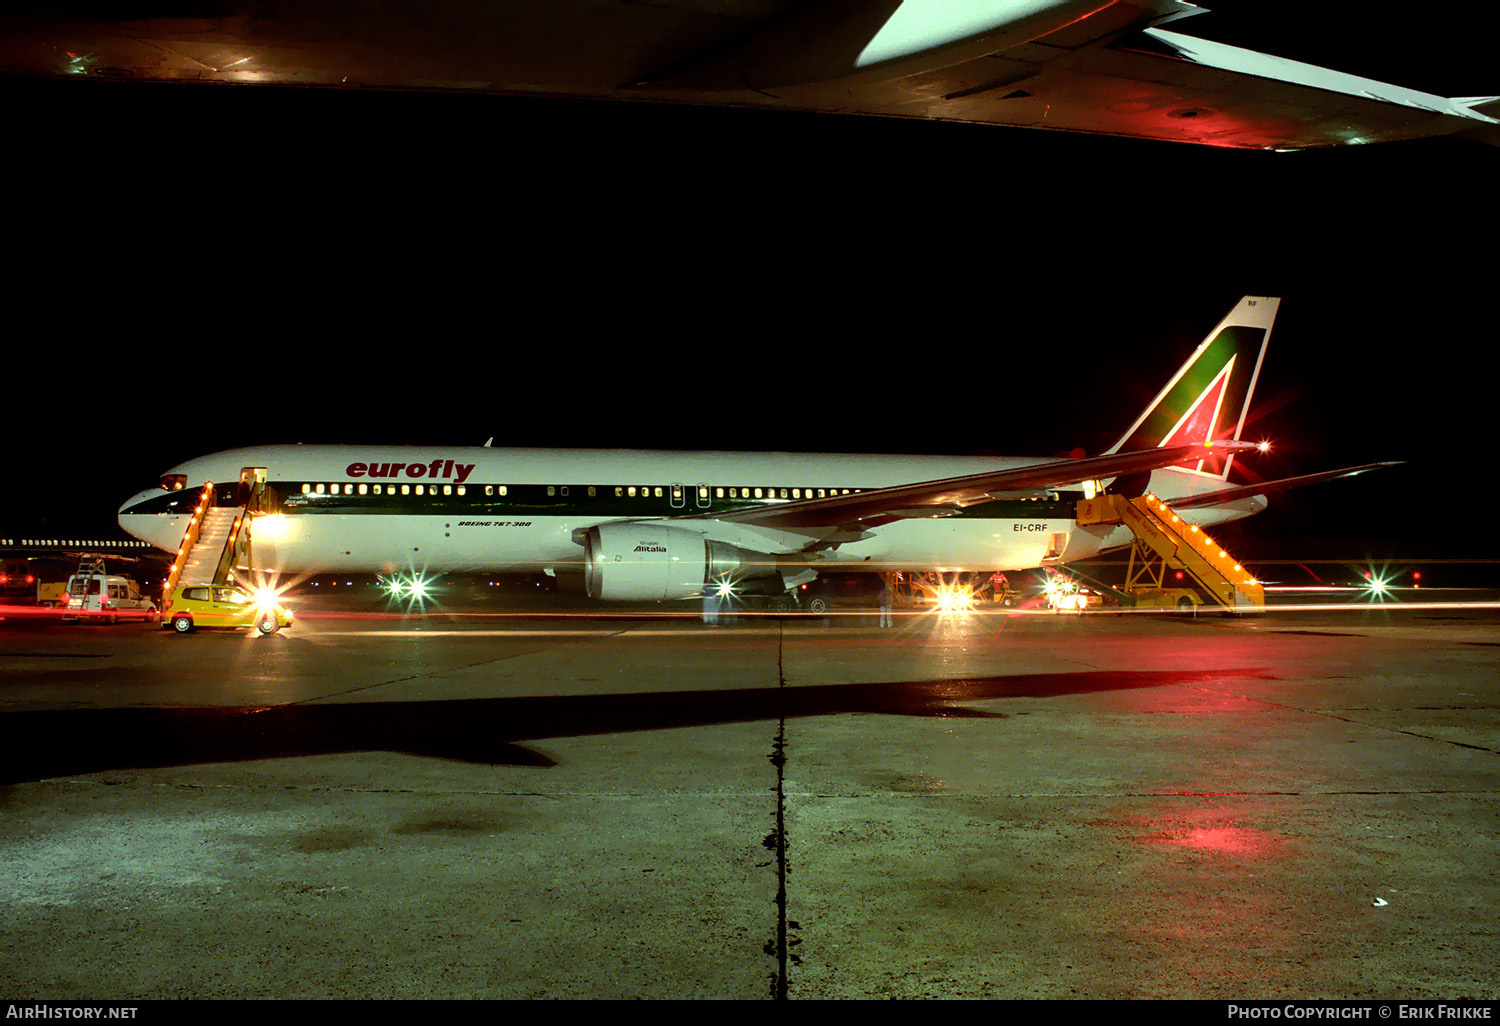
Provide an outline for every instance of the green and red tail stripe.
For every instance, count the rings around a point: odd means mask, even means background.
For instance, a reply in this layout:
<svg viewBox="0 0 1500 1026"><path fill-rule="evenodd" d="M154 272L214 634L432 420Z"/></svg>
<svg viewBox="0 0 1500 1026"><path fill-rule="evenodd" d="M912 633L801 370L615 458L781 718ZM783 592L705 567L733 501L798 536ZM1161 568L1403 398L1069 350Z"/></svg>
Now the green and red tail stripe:
<svg viewBox="0 0 1500 1026"><path fill-rule="evenodd" d="M1239 438L1279 303L1276 297L1244 297L1199 346L1127 432L1108 452L1143 450L1158 447ZM1212 476L1227 478L1231 456L1222 460L1201 460L1187 466Z"/></svg>

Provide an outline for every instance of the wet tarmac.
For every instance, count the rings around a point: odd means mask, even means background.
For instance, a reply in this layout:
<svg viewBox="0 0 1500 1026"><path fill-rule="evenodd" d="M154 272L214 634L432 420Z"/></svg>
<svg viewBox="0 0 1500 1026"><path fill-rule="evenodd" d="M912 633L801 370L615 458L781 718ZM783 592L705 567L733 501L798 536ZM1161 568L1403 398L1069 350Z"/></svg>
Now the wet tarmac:
<svg viewBox="0 0 1500 1026"><path fill-rule="evenodd" d="M26 998L845 997L1500 998L1500 609L1434 604L1432 594L1372 606L1199 617L1029 613L906 614L884 630L871 610L819 619L744 616L714 625L648 608L585 618L567 596L466 597L402 616L361 595L299 597L296 626L274 637L203 632L178 638L145 623L67 625L26 615L0 620L0 913L6 925L0 982Z"/></svg>

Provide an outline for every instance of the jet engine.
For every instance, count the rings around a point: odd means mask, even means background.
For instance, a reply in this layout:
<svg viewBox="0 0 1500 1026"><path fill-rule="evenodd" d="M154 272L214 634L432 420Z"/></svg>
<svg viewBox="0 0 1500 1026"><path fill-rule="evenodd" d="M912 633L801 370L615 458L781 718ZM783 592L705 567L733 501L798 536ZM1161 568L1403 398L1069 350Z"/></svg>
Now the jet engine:
<svg viewBox="0 0 1500 1026"><path fill-rule="evenodd" d="M705 538L693 532L656 523L626 523L602 524L589 528L584 537L587 591L590 597L612 601L683 599L700 595L708 584L727 580L737 587L747 581L780 577L776 557Z"/></svg>

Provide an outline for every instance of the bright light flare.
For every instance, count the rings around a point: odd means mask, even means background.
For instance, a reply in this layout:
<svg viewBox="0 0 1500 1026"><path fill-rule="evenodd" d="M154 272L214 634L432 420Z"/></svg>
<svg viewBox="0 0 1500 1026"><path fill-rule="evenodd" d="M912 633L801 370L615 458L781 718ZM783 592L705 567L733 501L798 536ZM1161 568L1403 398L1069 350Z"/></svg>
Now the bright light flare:
<svg viewBox="0 0 1500 1026"><path fill-rule="evenodd" d="M1371 563L1362 572L1364 580L1363 589L1363 596L1367 601L1384 603L1388 600L1394 601L1397 597L1393 594L1395 575L1390 572L1389 564L1378 569Z"/></svg>
<svg viewBox="0 0 1500 1026"><path fill-rule="evenodd" d="M399 575L386 582L386 591L391 598L423 600L430 596L430 585L425 577L417 572L409 576Z"/></svg>
<svg viewBox="0 0 1500 1026"><path fill-rule="evenodd" d="M934 593L934 599L937 609L941 612L960 612L973 610L975 601L972 589L966 586L946 585L937 589Z"/></svg>
<svg viewBox="0 0 1500 1026"><path fill-rule="evenodd" d="M421 571L414 570L408 574L396 574L383 582L387 595L388 603L400 603L404 605L406 613L425 612L428 601L433 598L434 580Z"/></svg>
<svg viewBox="0 0 1500 1026"><path fill-rule="evenodd" d="M283 513L256 515L251 521L252 536L257 540L262 540L274 542L284 539L288 534L289 530L288 519Z"/></svg>
<svg viewBox="0 0 1500 1026"><path fill-rule="evenodd" d="M1261 453L1268 453L1272 447L1271 441L1267 439L1262 439L1256 443L1256 450Z"/></svg>

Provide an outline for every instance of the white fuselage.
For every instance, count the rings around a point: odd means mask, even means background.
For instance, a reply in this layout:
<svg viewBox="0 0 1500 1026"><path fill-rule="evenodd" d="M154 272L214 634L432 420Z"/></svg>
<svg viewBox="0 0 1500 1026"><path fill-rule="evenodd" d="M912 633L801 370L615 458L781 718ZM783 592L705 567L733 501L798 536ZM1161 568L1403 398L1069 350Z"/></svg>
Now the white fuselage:
<svg viewBox="0 0 1500 1026"><path fill-rule="evenodd" d="M714 513L1048 462L1027 458L430 447L283 445L230 450L188 461L167 472L184 483L180 493L156 487L136 494L120 508L119 522L126 531L167 551L176 551L190 515L191 499L206 481L232 488L245 468L261 468L281 513L255 518L252 538L256 566L290 573L543 571L581 568L584 552L574 532L607 522L655 520L759 552L795 552L807 545L807 536L719 521ZM1066 491L978 504L951 517L896 519L819 554L818 569L1008 570L1035 567L1051 559L1075 560L1130 543L1124 527L1080 527L1074 518L1074 492ZM1223 486L1218 477L1168 469L1156 472L1151 486L1165 499ZM1207 525L1245 516L1265 506L1262 499L1192 512L1188 520Z"/></svg>

